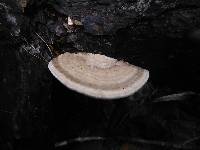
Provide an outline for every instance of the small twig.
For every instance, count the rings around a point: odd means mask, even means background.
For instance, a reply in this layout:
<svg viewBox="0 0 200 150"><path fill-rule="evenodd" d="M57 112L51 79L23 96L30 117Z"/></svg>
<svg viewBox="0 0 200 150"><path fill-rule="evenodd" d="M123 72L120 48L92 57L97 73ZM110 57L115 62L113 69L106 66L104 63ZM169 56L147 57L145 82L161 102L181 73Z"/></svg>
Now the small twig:
<svg viewBox="0 0 200 150"><path fill-rule="evenodd" d="M101 141L117 139L117 140L124 141L128 142L133 143L145 144L158 146L165 147L173 148L178 149L190 149L190 147L187 147L183 145L170 143L162 141L156 141L148 140L137 138L130 138L118 137L114 138L110 137L78 137L78 138L66 140L61 142L59 142L55 144L55 148L66 146L72 143L76 142L83 143L81 142L95 141L99 141L99 140Z"/></svg>
<svg viewBox="0 0 200 150"><path fill-rule="evenodd" d="M188 99L186 98L196 95L198 95L193 92L189 91L190 92L186 92L174 94L169 95L160 97L155 99L153 102L163 102L161 101L165 102L164 101L166 102L171 101L178 101Z"/></svg>
<svg viewBox="0 0 200 150"><path fill-rule="evenodd" d="M182 144L184 146L185 145L193 142L200 139L200 136L198 136L193 138L192 138L186 141Z"/></svg>
<svg viewBox="0 0 200 150"><path fill-rule="evenodd" d="M55 146L56 147L60 147L65 146L71 143L78 142L80 143L88 141L92 141L105 140L105 138L101 137L78 137L78 138L66 140L61 142L56 143Z"/></svg>
<svg viewBox="0 0 200 150"><path fill-rule="evenodd" d="M53 54L52 49L46 41L36 32L35 33L45 44L49 50L51 54L52 58L53 58L54 55Z"/></svg>

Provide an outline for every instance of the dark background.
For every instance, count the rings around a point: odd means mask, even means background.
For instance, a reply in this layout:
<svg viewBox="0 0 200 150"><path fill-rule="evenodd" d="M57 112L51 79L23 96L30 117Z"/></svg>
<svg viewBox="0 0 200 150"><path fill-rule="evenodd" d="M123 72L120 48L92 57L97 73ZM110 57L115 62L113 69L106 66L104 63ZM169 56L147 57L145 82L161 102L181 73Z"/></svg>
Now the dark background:
<svg viewBox="0 0 200 150"><path fill-rule="evenodd" d="M26 0L27 4L22 9L21 0L0 0L0 121L0 150L72 149L77 150L103 149L130 150L137 149L141 150L170 149L200 149L200 75L200 53L200 0L87 0ZM150 73L150 78L144 87L135 94L123 99L115 100L104 100L94 99L69 90L53 77L47 67L48 61L65 51L72 52L90 52L102 54L127 61L132 64L148 69ZM82 21L82 25L66 26L68 15L74 20ZM53 56L47 47L48 45L53 49ZM102 139L96 140L91 137L102 137ZM90 137L86 139L76 137ZM43 37L44 43L39 36Z"/></svg>

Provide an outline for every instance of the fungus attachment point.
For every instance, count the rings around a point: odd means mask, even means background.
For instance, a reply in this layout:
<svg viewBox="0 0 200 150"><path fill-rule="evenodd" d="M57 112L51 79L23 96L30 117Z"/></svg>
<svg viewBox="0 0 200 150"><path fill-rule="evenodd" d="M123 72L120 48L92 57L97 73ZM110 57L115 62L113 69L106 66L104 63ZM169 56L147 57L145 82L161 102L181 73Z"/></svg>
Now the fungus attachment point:
<svg viewBox="0 0 200 150"><path fill-rule="evenodd" d="M146 70L136 66L102 55L98 54L86 53L71 53L65 52L67 53L62 54L50 61L48 67L53 75L62 83L69 88L83 94L97 98L108 99L113 99L125 97L130 95L134 93L142 87L147 81L150 73Z"/></svg>

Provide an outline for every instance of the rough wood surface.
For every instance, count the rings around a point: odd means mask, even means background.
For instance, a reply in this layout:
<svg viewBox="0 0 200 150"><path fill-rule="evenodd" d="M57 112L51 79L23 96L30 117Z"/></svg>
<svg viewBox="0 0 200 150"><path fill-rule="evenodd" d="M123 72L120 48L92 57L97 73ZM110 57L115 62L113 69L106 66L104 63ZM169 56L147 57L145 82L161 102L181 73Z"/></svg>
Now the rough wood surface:
<svg viewBox="0 0 200 150"><path fill-rule="evenodd" d="M179 149L183 148L194 149L199 149L199 113L199 107L200 63L199 59L200 37L200 0L194 0L89 0L40 0L28 0L23 12L17 0L0 0L0 61L1 65L0 80L0 149L53 149L55 143L82 136L107 136L113 138L120 136L127 137L135 139L136 146L140 143L144 149ZM131 63L148 69L151 74L148 84L140 91L134 95L127 98L125 102L120 101L115 103L109 102L99 102L68 90L53 78L48 70L46 61L50 61L55 56L66 51L71 52L81 51L99 53L125 60ZM69 26L67 20L68 16L80 25ZM170 97L169 101L162 100Z"/></svg>

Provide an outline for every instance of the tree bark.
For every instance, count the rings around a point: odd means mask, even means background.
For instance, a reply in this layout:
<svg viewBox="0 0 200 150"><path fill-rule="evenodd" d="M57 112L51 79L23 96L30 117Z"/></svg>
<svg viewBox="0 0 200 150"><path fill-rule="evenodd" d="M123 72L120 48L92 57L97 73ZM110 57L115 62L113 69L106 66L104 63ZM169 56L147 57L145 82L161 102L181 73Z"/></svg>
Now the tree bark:
<svg viewBox="0 0 200 150"><path fill-rule="evenodd" d="M7 149L40 148L49 149L53 148L55 143L72 137L98 135L103 136L126 136L137 137L159 141L162 137L163 141L174 143L182 143L199 135L198 107L200 76L199 66L200 30L200 0L120 0L58 0L54 1L50 0L45 1L27 0L27 5L22 6L19 0L0 0L0 62L1 66L0 77L0 128L0 149ZM140 66L150 70L150 80L144 88L134 95L118 101L99 101L71 91L58 82L48 71L47 64L53 57L66 51L71 52L80 51L84 52L101 53L119 59L124 59L132 64ZM182 92L187 95L187 91L191 91L186 98L169 96L160 99L171 98L170 102L153 102L156 97ZM72 19L74 26L68 25L67 17ZM193 148L199 148L198 144L191 143ZM174 128L179 125L180 129ZM53 50L53 54L48 50Z"/></svg>

